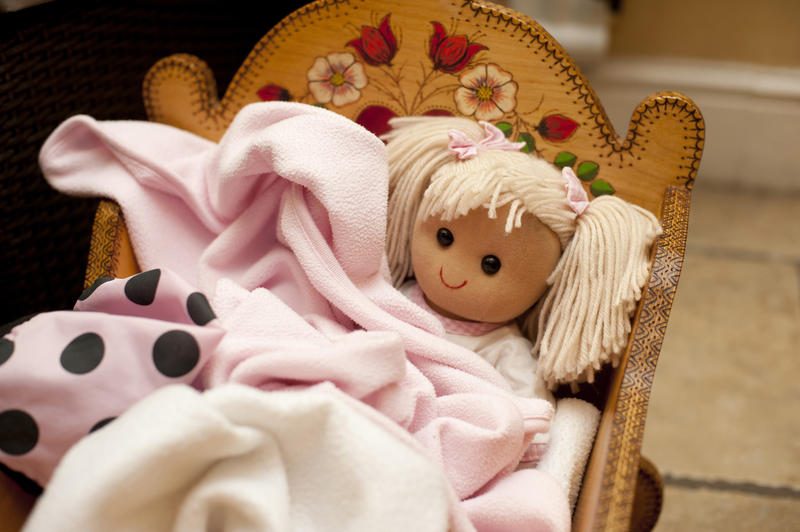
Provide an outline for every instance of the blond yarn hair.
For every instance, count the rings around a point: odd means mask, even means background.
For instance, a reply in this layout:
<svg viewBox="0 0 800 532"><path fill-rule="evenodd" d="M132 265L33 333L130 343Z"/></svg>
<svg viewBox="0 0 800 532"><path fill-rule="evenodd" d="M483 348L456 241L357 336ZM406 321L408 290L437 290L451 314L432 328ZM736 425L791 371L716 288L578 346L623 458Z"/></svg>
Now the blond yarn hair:
<svg viewBox="0 0 800 532"><path fill-rule="evenodd" d="M496 218L496 209L510 204L505 230L509 232L520 226L525 212L534 215L558 236L563 251L558 264L547 280L548 290L521 320L523 333L534 343L533 354L538 357L538 373L551 389L562 383L592 382L595 373L606 361L616 365L626 345L631 328L630 319L649 274L650 246L661 231L658 221L649 211L612 196L602 196L591 201L588 208L578 217L567 201L564 177L556 167L538 157L517 151L485 150L470 159L460 160L448 149L450 129L458 129L477 142L484 136L483 128L470 119L445 117L408 117L391 120L392 130L383 137L387 144L390 178L387 242L387 253L393 282L397 287L413 275L410 252L414 225L418 217L438 216L449 221L480 207L488 209L489 217Z"/></svg>

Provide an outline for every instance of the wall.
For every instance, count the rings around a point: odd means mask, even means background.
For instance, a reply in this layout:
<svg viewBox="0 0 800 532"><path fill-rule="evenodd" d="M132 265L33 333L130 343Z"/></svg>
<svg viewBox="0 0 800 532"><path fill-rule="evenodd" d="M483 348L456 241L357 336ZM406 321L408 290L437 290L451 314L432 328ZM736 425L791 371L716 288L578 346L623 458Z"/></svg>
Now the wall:
<svg viewBox="0 0 800 532"><path fill-rule="evenodd" d="M640 55L743 62L767 65L800 67L800 2L795 0L669 0L622 0L620 12L612 18L611 55Z"/></svg>
<svg viewBox="0 0 800 532"><path fill-rule="evenodd" d="M770 193L800 193L800 151L796 148L800 137L800 0L762 0L755 2L744 0L622 0L621 10L611 17L609 50L604 59L584 69L620 135L624 136L631 111L647 95L660 90L677 90L692 98L702 111L706 122L706 144L697 184L729 188L741 188Z"/></svg>

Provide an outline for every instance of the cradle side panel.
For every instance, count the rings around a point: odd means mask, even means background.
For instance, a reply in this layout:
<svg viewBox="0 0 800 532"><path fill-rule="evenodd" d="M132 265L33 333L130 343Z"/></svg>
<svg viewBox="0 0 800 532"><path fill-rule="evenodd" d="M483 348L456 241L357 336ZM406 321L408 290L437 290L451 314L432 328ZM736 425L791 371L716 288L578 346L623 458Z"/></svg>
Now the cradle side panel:
<svg viewBox="0 0 800 532"><path fill-rule="evenodd" d="M588 467L575 515L575 530L628 530L631 518L643 435L650 393L660 350L683 263L688 226L690 192L684 188L670 187L666 192L662 219L664 234L656 244L651 275L634 321L632 334L627 350L615 372Z"/></svg>
<svg viewBox="0 0 800 532"><path fill-rule="evenodd" d="M111 200L102 200L99 204L96 212L93 226L84 284L84 289L88 287L98 279L102 277L126 277L134 274L139 271L121 211L118 205Z"/></svg>

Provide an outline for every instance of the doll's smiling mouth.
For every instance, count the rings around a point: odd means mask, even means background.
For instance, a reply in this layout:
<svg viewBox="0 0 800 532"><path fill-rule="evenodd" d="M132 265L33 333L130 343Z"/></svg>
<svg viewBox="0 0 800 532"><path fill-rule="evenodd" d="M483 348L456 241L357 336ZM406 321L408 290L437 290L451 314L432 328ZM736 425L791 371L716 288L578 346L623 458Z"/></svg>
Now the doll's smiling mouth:
<svg viewBox="0 0 800 532"><path fill-rule="evenodd" d="M451 285L446 282L443 277L443 266L442 266L439 273L441 282L447 287L451 289L459 289L466 285L468 280L464 280L460 285L456 286Z"/></svg>

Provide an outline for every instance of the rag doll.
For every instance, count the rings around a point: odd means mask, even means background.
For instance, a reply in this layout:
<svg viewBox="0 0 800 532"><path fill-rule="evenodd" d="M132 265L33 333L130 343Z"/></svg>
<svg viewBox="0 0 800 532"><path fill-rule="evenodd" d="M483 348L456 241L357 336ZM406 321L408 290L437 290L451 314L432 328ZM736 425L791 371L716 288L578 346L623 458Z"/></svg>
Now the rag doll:
<svg viewBox="0 0 800 532"><path fill-rule="evenodd" d="M451 340L471 347L495 366L518 394L532 396L563 383L592 382L595 373L605 362L617 363L630 334L630 318L648 275L650 246L662 229L651 212L613 196L602 196L590 201L571 167L560 170L537 156L520 151L524 143L509 142L498 128L488 123L449 117L411 117L394 119L386 136L390 170L390 193L387 248L393 283L418 303L439 315Z"/></svg>
<svg viewBox="0 0 800 532"><path fill-rule="evenodd" d="M386 136L390 173L387 249L393 283L411 299L440 318L448 339L475 352L496 368L517 395L550 400L557 408L549 434L538 435L525 455L521 467L537 467L553 475L567 491L570 503L574 505L599 419L598 409L578 399L555 400L550 391L559 385L593 381L594 373L606 362L617 363L630 334L630 318L649 272L649 249L661 226L650 212L611 195L589 201L581 183L570 168L560 170L537 156L520 151L524 143L510 143L499 129L489 123L449 117L410 117L391 120L392 129Z"/></svg>

